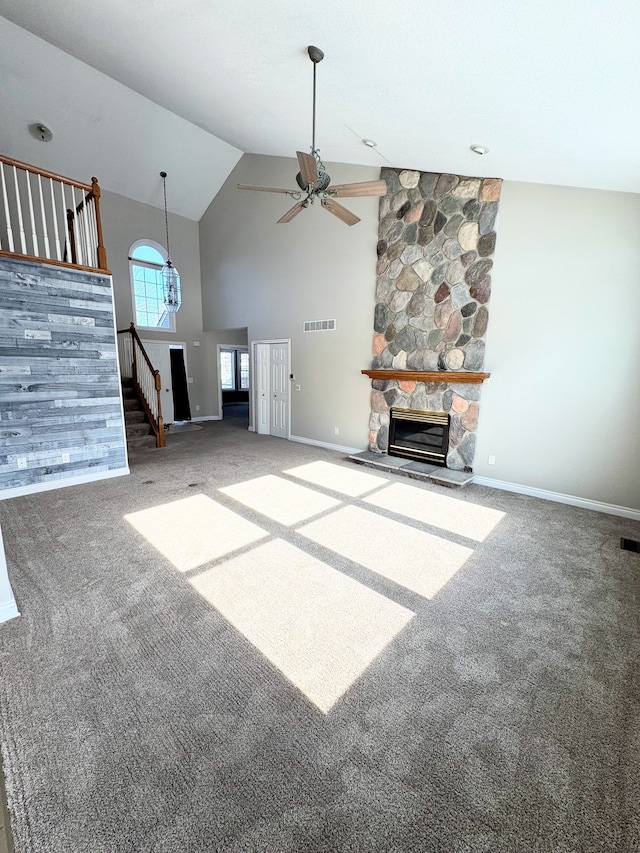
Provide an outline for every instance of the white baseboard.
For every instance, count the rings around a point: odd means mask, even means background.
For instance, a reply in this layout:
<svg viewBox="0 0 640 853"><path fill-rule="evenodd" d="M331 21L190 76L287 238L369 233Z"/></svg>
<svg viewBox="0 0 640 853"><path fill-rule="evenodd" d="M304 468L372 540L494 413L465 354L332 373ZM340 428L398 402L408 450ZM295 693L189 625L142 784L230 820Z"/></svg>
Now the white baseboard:
<svg viewBox="0 0 640 853"><path fill-rule="evenodd" d="M473 482L475 484L526 495L604 513L640 521L640 510L606 503L527 486L506 482L484 477L475 476Z"/></svg>
<svg viewBox="0 0 640 853"><path fill-rule="evenodd" d="M289 435L290 441L316 446L335 451L349 454L362 453L365 448L355 448L344 446L334 444L293 435Z"/></svg>
<svg viewBox="0 0 640 853"><path fill-rule="evenodd" d="M192 418L190 422L213 421L218 421L223 418L219 415L212 416L205 416Z"/></svg>
<svg viewBox="0 0 640 853"><path fill-rule="evenodd" d="M15 601L13 597L4 601L0 602L0 624L20 615Z"/></svg>
<svg viewBox="0 0 640 853"><path fill-rule="evenodd" d="M3 500L50 490L87 483L120 476L128 475L130 472L129 467L121 468L96 472L89 474L76 475L68 478L61 478L39 483L30 484L26 486L0 490L0 500Z"/></svg>

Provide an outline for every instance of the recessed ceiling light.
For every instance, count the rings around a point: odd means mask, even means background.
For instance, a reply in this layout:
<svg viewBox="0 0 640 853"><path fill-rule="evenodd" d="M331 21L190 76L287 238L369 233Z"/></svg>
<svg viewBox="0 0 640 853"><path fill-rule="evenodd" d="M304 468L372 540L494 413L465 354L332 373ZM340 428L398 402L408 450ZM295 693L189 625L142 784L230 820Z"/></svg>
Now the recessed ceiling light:
<svg viewBox="0 0 640 853"><path fill-rule="evenodd" d="M470 150L475 153L479 155L484 155L488 153L488 149L484 146L474 144L470 146Z"/></svg>
<svg viewBox="0 0 640 853"><path fill-rule="evenodd" d="M362 139L363 144L370 148L374 148L377 147L377 143L370 139L368 139L364 138L366 139Z"/></svg>
<svg viewBox="0 0 640 853"><path fill-rule="evenodd" d="M35 138L41 141L47 142L51 141L53 137L53 133L47 126L40 122L35 122L30 124L28 128L31 135Z"/></svg>

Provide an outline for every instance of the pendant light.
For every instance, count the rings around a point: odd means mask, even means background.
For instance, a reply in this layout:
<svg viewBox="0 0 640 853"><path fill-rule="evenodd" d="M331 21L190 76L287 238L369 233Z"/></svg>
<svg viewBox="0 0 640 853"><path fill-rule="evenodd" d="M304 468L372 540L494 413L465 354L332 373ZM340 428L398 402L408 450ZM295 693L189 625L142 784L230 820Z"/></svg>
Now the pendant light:
<svg viewBox="0 0 640 853"><path fill-rule="evenodd" d="M167 173L163 171L159 173L163 180L164 206L166 238L167 259L161 273L163 282L164 304L167 311L171 313L176 313L179 309L181 304L180 283L179 276L173 265L170 257L168 219L166 191L166 181Z"/></svg>

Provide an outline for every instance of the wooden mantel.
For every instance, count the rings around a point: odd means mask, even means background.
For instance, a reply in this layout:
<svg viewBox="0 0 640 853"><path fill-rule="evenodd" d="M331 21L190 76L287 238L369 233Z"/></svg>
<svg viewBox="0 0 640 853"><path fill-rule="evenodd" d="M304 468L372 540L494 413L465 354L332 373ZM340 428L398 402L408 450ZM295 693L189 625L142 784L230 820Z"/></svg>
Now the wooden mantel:
<svg viewBox="0 0 640 853"><path fill-rule="evenodd" d="M433 371L429 372L405 370L379 369L377 370L362 370L361 373L375 380L389 380L410 381L430 383L444 383L451 384L455 383L474 384L480 384L490 377L491 373L477 372L449 371Z"/></svg>

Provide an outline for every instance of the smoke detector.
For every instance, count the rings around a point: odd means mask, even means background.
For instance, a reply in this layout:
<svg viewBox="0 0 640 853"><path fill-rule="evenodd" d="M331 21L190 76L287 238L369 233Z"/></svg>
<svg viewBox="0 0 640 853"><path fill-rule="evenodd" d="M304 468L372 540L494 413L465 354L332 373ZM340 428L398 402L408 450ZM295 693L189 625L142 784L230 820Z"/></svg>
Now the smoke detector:
<svg viewBox="0 0 640 853"><path fill-rule="evenodd" d="M53 137L53 133L47 126L40 122L34 122L29 125L29 132L34 138L44 142L50 142Z"/></svg>

